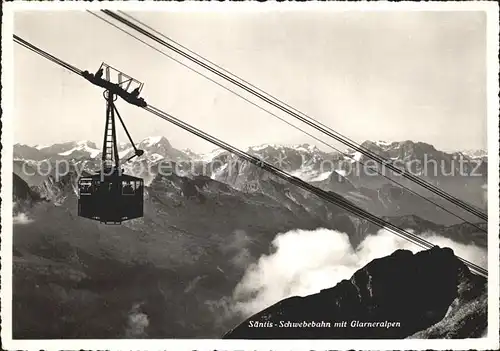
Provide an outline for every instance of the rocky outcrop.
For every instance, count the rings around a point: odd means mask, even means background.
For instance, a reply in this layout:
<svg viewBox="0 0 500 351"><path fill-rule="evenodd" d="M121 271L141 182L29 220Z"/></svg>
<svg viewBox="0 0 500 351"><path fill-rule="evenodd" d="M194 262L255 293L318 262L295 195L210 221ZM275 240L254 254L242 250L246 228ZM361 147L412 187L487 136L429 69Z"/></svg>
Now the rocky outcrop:
<svg viewBox="0 0 500 351"><path fill-rule="evenodd" d="M69 194L78 194L78 176L76 172L70 172L61 176L55 176L49 175L39 186L33 187L40 195L43 198L54 203L54 204L59 205L66 199Z"/></svg>
<svg viewBox="0 0 500 351"><path fill-rule="evenodd" d="M32 190L29 186L24 180L14 173L13 174L13 214L15 215L19 213L24 211L40 200L40 197L38 193Z"/></svg>
<svg viewBox="0 0 500 351"><path fill-rule="evenodd" d="M486 327L486 310L468 309L475 312L473 318L463 324L463 319L472 314L463 313L465 307L479 301L486 301L486 280L472 274L464 264L456 257L451 249L437 247L415 254L406 250L398 250L389 256L374 260L358 271L348 280L343 280L334 287L306 297L293 297L283 300L251 317L226 334L223 338L240 339L342 339L348 338L359 339L377 339L417 337L439 337L443 335L450 337L479 337ZM444 323L445 317L454 319Z"/></svg>

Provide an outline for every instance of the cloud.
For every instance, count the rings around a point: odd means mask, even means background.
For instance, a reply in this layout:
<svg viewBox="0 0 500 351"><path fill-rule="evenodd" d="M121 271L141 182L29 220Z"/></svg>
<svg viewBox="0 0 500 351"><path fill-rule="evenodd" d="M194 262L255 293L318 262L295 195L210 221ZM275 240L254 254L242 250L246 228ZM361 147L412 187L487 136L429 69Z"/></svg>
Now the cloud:
<svg viewBox="0 0 500 351"><path fill-rule="evenodd" d="M229 260L233 265L239 268L244 269L252 262L253 258L249 248L252 243L252 239L245 231L241 230L236 230L227 239L227 240L221 248L222 252L226 254L230 257Z"/></svg>
<svg viewBox="0 0 500 351"><path fill-rule="evenodd" d="M13 224L28 224L34 221L33 220L33 219L28 218L28 216L24 213L19 213L13 217Z"/></svg>
<svg viewBox="0 0 500 351"><path fill-rule="evenodd" d="M125 333L127 337L134 338L142 337L146 336L145 330L149 325L149 320L148 315L140 311L141 305L143 304L139 304L134 304L128 315L128 325Z"/></svg>
<svg viewBox="0 0 500 351"><path fill-rule="evenodd" d="M487 208L488 198L488 187L486 182L481 188L483 189L483 194L482 192L483 197L483 201Z"/></svg>
<svg viewBox="0 0 500 351"><path fill-rule="evenodd" d="M421 248L385 230L380 230L377 234L366 237L356 249L352 248L347 234L333 230L317 229L312 231L300 230L293 230L286 233L278 234L272 243L275 250L273 254L261 256L257 262L248 267L243 277L234 290L232 312L247 317L285 298L292 296L303 296L319 292L322 289L334 286L343 279L348 279L359 269L374 259L389 255L398 249L407 249L417 253ZM438 246L452 248L456 254L486 268L487 256L486 250L473 245L460 244L448 239L429 233L426 236L429 241Z"/></svg>

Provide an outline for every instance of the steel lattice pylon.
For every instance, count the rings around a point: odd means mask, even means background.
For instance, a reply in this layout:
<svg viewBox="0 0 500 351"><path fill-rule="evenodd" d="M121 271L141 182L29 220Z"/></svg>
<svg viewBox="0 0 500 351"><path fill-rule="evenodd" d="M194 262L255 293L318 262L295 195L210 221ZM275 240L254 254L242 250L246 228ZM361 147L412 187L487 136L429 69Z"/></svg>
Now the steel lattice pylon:
<svg viewBox="0 0 500 351"><path fill-rule="evenodd" d="M114 100L116 100L116 96L108 91L104 91L104 96L107 102L106 105L106 118L104 139L103 144L102 161L102 165L104 170L108 170L114 167L115 171L119 169L119 157L116 139L115 112Z"/></svg>

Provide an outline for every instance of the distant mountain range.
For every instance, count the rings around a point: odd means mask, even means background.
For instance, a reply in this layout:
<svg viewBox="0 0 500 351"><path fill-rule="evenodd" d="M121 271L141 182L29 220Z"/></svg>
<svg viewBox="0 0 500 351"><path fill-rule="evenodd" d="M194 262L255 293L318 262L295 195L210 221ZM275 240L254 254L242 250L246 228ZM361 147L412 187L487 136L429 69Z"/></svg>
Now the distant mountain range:
<svg viewBox="0 0 500 351"><path fill-rule="evenodd" d="M14 157L20 159L42 160L58 156L69 159L84 157L94 158L99 157L103 146L88 140L82 140L46 145L37 145L31 146L19 143L14 145ZM399 142L371 141L365 141L360 145L389 159L419 158L424 154L432 155L437 153L446 154L437 150L430 144L408 140ZM187 149L181 151L173 148L164 136L150 136L136 144L136 148L148 150L157 147L163 148L162 152L171 150L190 159L206 159L212 157L220 151L216 149L209 154L200 154ZM289 145L263 144L251 147L247 150L258 154L276 151L293 151L303 154L317 155L321 156L338 154L338 151L328 152L322 152L316 146L308 144ZM453 156L462 155L470 159L487 159L487 149L465 149L447 154ZM134 153L131 143L119 143L120 157L124 158ZM362 160L361 156L351 150L345 150L346 154L358 161Z"/></svg>
<svg viewBox="0 0 500 351"><path fill-rule="evenodd" d="M358 152L351 150L327 153L308 143L290 146L269 144L247 148L249 153L325 190L336 192L369 211L385 216L414 215L442 224L456 224L459 220L420 198L414 191L443 205L447 204L413 183L382 168ZM420 142L406 141L397 142L365 141L362 146L402 168L406 164L413 174L417 175L459 198L482 209L486 209L487 154L482 150L448 153L435 149L432 145ZM137 143L136 147L145 151L143 155L123 164L126 173L130 173L144 178L148 185L159 172L173 170L181 176L203 175L244 192L274 192L267 184L268 174L257 167L221 149L216 149L207 154L197 154L189 150L178 150L164 137L149 137ZM80 141L33 147L18 144L14 145L14 171L30 185L39 185L45 179L34 170L46 170L58 161L65 160L77 169L93 172L99 168L101 152L94 142ZM132 145L124 143L119 146L119 156L123 162L135 154ZM474 220L468 213L460 213L461 216ZM278 183L282 180L273 179Z"/></svg>
<svg viewBox="0 0 500 351"><path fill-rule="evenodd" d="M225 317L224 298L229 298L248 267L272 252L272 243L277 234L299 229L310 230L321 228L332 229L346 234L354 249L370 234L376 234L380 228L297 187L271 176L261 169L222 150L203 155L176 149L163 137L150 137L136 145L146 153L123 166L127 172L138 172L147 182L144 199L144 217L126 222L119 226L108 226L76 216L78 172L94 172L99 165L99 148L91 142L71 142L44 147L14 146L14 231L13 332L15 338L117 338L128 336L158 338L218 338L243 319L236 316ZM460 243L486 247L487 236L484 232L455 218L381 176L349 174L347 167L364 161L355 152L327 153L307 144L297 146L265 145L250 148L249 152L281 167L289 172L364 208L398 226L418 233L432 232ZM448 189L455 195L483 207L485 177L455 176L437 176L428 180ZM420 159L428 152L444 162L452 161L453 155L436 150L430 145L406 141L384 145L375 142L369 147L378 148L390 158ZM72 161L64 176L56 177L54 169L59 160ZM123 160L133 154L132 145L122 144L119 151ZM161 172L162 160L179 167L169 174ZM135 332L129 324L139 316L147 321ZM487 159L481 158L481 167L486 167Z"/></svg>
<svg viewBox="0 0 500 351"><path fill-rule="evenodd" d="M80 141L72 141L63 143L59 143L51 145L42 145L30 146L19 144L14 144L14 159L39 161L46 160L77 160L85 158L88 159L99 159L102 154L102 145L97 146L94 142L86 140ZM172 156L171 151L175 156L176 152L179 156L188 157L184 153L177 150L172 147L166 138L162 137L149 137L136 144L136 148L145 150L151 156L153 160L161 159L160 154ZM129 143L121 143L118 148L120 158L124 159L134 154L133 146ZM159 156L153 156L156 152Z"/></svg>
<svg viewBox="0 0 500 351"><path fill-rule="evenodd" d="M352 150L325 152L313 145L305 144L289 146L272 144L265 144L248 148L247 152L281 168L306 181L319 182L338 175L352 180L355 167L365 164L371 170L381 171L380 167L375 168L370 160L360 153ZM365 141L361 146L402 168L404 164L415 174L432 178L438 178L453 173L453 176L468 174L474 171L486 178L487 154L485 150L467 150L451 153L441 152L429 144L407 140L399 142ZM93 142L84 140L41 146L14 145L14 160L37 164L65 160L78 164L85 161L89 170L99 165L102 150ZM230 170L223 164L223 160L233 159L224 149L216 149L206 154L198 154L190 150L180 150L173 147L165 137L147 137L135 145L146 152L132 162L154 164L160 161L214 163L214 167L210 168L211 174L204 174L216 178L223 175L224 170ZM131 143L121 143L118 148L120 160L124 161L135 154ZM364 177L368 171L362 170L358 177ZM464 166L461 170L458 160L463 160ZM131 169L129 164L123 167ZM438 167L432 166L435 161ZM386 170L385 175L391 175Z"/></svg>

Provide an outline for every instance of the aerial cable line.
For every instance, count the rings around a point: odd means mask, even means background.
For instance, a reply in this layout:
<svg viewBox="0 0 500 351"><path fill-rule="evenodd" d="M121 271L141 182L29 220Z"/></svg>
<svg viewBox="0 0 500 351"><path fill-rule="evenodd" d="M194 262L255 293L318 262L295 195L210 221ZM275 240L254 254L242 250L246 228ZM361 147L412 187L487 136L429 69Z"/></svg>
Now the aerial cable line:
<svg viewBox="0 0 500 351"><path fill-rule="evenodd" d="M319 142L340 153L346 157L355 160L352 156L319 138L299 127L293 124L276 114L268 110L245 97L233 90L227 87L208 76L198 71L143 40L115 24L88 10L86 11L101 20L135 39L170 59L219 86L244 100L254 106L276 118L314 139ZM386 175L380 170L376 169L375 172L392 182L407 190L411 193L423 199L439 208L457 218L485 233L488 231L471 222L459 215L453 212L429 198L424 196L412 189ZM361 161L355 161L362 165L367 166ZM189 51L191 51L186 48L174 41L177 44Z"/></svg>
<svg viewBox="0 0 500 351"><path fill-rule="evenodd" d="M331 193L315 187L297 177L292 176L286 172L260 159L226 143L198 129L151 105L148 105L145 110L156 115L161 118L211 143L261 168L286 181L309 191L318 196L330 202L353 213L361 216L382 227L387 224L391 231L400 236L424 248L432 248L434 245L412 233L401 230L395 230L396 226L368 213L338 196ZM400 235L402 231L407 235Z"/></svg>
<svg viewBox="0 0 500 351"><path fill-rule="evenodd" d="M391 165L391 161L383 157L360 145L342 134L335 131L329 127L300 111L285 103L272 95L253 85L247 81L230 72L222 67L191 50L137 19L130 15L122 11L117 11L166 39L174 43L184 49L232 76L270 98L285 106L291 110L301 115L340 137L350 142L356 146L348 145L350 147L370 158L375 160L383 165ZM416 182L423 187L433 192L441 192L441 196L481 218L487 222L487 215L476 208L433 185L420 178L415 176L411 174L407 174L407 178ZM395 169L388 167L390 169L404 176L406 173L406 169L404 170L395 167ZM431 188L426 188L425 183ZM230 81L234 84L238 84L232 81ZM458 201L456 202L452 201L451 199ZM297 115L293 117L299 118ZM264 100L271 104L271 102ZM343 143L347 145L344 141ZM242 87L243 89L248 90Z"/></svg>
<svg viewBox="0 0 500 351"><path fill-rule="evenodd" d="M486 221L488 215L474 207L426 181L413 175L405 169L401 169L392 165L391 161L380 156L367 149L314 119L295 109L285 107L289 106L283 103L269 94L265 93L273 99L267 97L253 89L221 72L174 46L168 43L126 19L108 10L101 10L102 12L126 25L175 52L192 61L215 74L225 79L275 107L307 124L351 148L356 151L386 167L396 173L410 180L424 188L440 196L467 211ZM138 23L143 23L137 20ZM129 15L128 17L134 18Z"/></svg>
<svg viewBox="0 0 500 351"><path fill-rule="evenodd" d="M274 175L288 182L304 189L333 204L369 221L374 224L395 234L423 248L429 249L436 246L426 240L408 231L402 229L360 208L334 193L328 192L314 186L296 177L292 176L286 172L271 165L254 156L240 150L162 111L150 105L146 105L143 109L188 131L252 163ZM15 42L20 44L49 60L81 76L82 71L71 65L55 57L14 35ZM486 278L488 277L488 270L460 257L455 256L473 271Z"/></svg>
<svg viewBox="0 0 500 351"><path fill-rule="evenodd" d="M14 34L13 36L15 42L40 55L52 61L77 74L81 76L82 75L82 71L75 67L59 59L40 49L31 44L18 36Z"/></svg>
<svg viewBox="0 0 500 351"><path fill-rule="evenodd" d="M360 208L334 193L323 190L312 185L298 178L293 176L282 170L226 143L180 120L169 114L162 111L151 105L147 105L144 109L175 125L212 143L267 171L272 174L317 196L364 219L405 239L423 248L429 249L436 246L426 240L406 230L401 229L395 225ZM487 270L465 259L458 258L476 272L487 277Z"/></svg>

